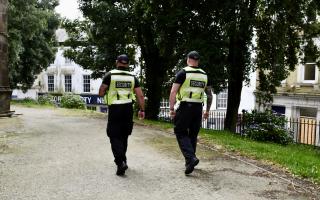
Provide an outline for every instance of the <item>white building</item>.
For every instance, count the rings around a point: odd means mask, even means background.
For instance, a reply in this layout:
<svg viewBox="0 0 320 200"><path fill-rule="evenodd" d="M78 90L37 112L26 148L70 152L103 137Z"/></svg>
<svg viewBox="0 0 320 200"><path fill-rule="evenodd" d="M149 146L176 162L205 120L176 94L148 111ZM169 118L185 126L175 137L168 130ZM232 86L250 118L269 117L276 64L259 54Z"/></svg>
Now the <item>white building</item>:
<svg viewBox="0 0 320 200"><path fill-rule="evenodd" d="M255 107L255 101L256 101L255 97L254 92L256 88L256 74L254 71L252 74L251 72L250 77L249 76L250 81L248 85L244 85L242 89L240 105L239 106L238 113L242 113L242 110L251 111L256 108ZM226 112L227 106L228 95L227 90L227 89L222 91L218 94L213 94L213 102L211 108L211 110L216 111Z"/></svg>
<svg viewBox="0 0 320 200"><path fill-rule="evenodd" d="M91 75L93 71L83 69L82 67L68 59L63 56L64 51L68 47L58 47L58 50L54 62L45 70L40 73L34 83L31 89L24 93L20 90L14 90L12 96L13 99L21 99L28 98L37 99L38 95L48 94L46 93L53 95L58 102L60 97L64 93L80 94L87 104L99 104L103 103L103 99L97 96L100 84L101 86L102 79L92 79ZM67 32L63 29L58 29L56 32L56 37L59 43L63 43L67 38Z"/></svg>

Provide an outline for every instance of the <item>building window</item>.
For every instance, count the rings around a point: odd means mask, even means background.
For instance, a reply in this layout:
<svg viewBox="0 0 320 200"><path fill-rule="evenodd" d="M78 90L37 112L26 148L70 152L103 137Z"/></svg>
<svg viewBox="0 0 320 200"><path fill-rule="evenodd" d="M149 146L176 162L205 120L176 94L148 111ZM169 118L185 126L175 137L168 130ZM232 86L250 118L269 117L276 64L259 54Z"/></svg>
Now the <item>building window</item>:
<svg viewBox="0 0 320 200"><path fill-rule="evenodd" d="M160 108L169 108L169 100L165 99L162 99L161 103L160 101Z"/></svg>
<svg viewBox="0 0 320 200"><path fill-rule="evenodd" d="M65 59L65 64L71 64L72 62L70 59L66 58Z"/></svg>
<svg viewBox="0 0 320 200"><path fill-rule="evenodd" d="M54 92L54 75L48 75L48 92Z"/></svg>
<svg viewBox="0 0 320 200"><path fill-rule="evenodd" d="M304 81L315 81L316 79L316 65L313 63L306 63L304 66Z"/></svg>
<svg viewBox="0 0 320 200"><path fill-rule="evenodd" d="M226 88L225 90L221 91L217 96L217 109L226 109L227 107L228 91Z"/></svg>
<svg viewBox="0 0 320 200"><path fill-rule="evenodd" d="M72 76L70 75L65 75L65 92L71 92L72 90Z"/></svg>
<svg viewBox="0 0 320 200"><path fill-rule="evenodd" d="M90 75L83 75L83 92L90 92Z"/></svg>

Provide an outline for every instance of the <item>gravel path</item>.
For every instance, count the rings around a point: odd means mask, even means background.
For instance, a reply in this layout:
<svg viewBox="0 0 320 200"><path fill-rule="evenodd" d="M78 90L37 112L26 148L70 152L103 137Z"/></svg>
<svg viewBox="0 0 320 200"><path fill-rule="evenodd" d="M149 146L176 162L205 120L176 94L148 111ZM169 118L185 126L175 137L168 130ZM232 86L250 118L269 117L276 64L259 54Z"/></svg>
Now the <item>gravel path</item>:
<svg viewBox="0 0 320 200"><path fill-rule="evenodd" d="M184 176L184 163L174 137L167 133L142 126L134 126L133 135L129 138L128 159L129 168L123 178L115 175L115 168L109 142L105 133L106 119L73 111L66 111L62 109L50 109L28 108L15 106L16 113L22 113L17 117L0 119L0 200L106 200L136 200L153 199L157 200L178 199L189 200L237 199L241 200L266 199L319 199L315 195L301 189L293 187L290 183L269 174L258 168L228 157L217 152L199 148L198 155L200 159L200 163L191 176Z"/></svg>

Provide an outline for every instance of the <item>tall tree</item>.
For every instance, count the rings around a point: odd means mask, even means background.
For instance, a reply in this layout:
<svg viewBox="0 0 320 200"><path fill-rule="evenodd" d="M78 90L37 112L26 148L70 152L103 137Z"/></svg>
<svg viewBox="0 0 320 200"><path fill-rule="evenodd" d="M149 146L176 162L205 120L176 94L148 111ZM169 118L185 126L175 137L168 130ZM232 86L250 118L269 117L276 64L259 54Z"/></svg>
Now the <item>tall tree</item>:
<svg viewBox="0 0 320 200"><path fill-rule="evenodd" d="M248 77L249 73L252 68L251 55L251 51L253 32L253 28L255 24L256 11L257 7L257 0L238 0L236 1L226 1L224 9L228 18L226 18L226 30L228 37L229 42L228 55L228 67L227 71L228 77L228 103L226 116L225 123L225 129L232 131L235 131L237 121L238 111L239 106L241 99L241 95L243 83Z"/></svg>
<svg viewBox="0 0 320 200"><path fill-rule="evenodd" d="M72 47L66 52L66 56L74 60L85 68L92 69L94 77L101 77L105 71L113 67L116 56L120 53L127 52L131 55L135 53L133 49L139 49L142 59L141 65L145 78L145 87L147 99L146 117L150 119L156 119L159 112L160 102L162 96L170 91L163 90L163 86L174 73L175 69L179 66L185 65L185 57L187 52L191 50L197 50L201 52L202 58L206 58L201 61L210 75L214 76L214 80L219 80L213 82L217 91L225 81L225 69L223 57L225 52L221 51L222 47L221 36L218 23L213 25L212 21L214 13L209 10L219 1L209 2L203 0L199 2L194 0L190 1L179 0L174 1L158 0L154 1L140 0L104 1L98 1L83 0L79 1L81 9L87 21L66 21L65 26L71 37L66 45Z"/></svg>
<svg viewBox="0 0 320 200"><path fill-rule="evenodd" d="M288 75L290 71L294 70L300 56L299 52L306 40L311 43L310 34L303 34L310 26L308 21L312 18L314 24L315 16L319 7L319 1L313 0L276 0L268 1L247 0L243 1L232 1L229 6L231 15L225 14L232 20L229 22L230 26L226 29L229 36L229 52L228 56L229 60L228 79L228 105L225 129L235 131L237 119L237 114L240 101L242 84L249 72L253 63L258 71L258 78L259 82L256 94L257 101L261 103L272 101L272 94L276 93L276 88ZM255 45L256 54L256 58L252 59L253 51L252 45ZM257 40L253 42L254 32ZM314 49L313 55L317 55Z"/></svg>
<svg viewBox="0 0 320 200"><path fill-rule="evenodd" d="M58 4L58 0L9 0L9 16L8 21L9 43L9 62L10 80L11 88L19 88L26 90L32 86L37 74L48 67L50 63L52 63L55 57L56 47L55 31L58 27L60 22L59 17L54 11L54 9Z"/></svg>
<svg viewBox="0 0 320 200"><path fill-rule="evenodd" d="M83 22L79 21L67 22L66 26L71 36L69 41L72 48L67 52L67 56L86 68L94 70L94 76L99 77L113 66L116 55L125 51L132 55L138 46L142 57L142 66L146 79L146 91L148 100L147 117L153 119L157 118L162 89L164 84L177 67L184 65L185 54L190 50L200 50L203 59L201 61L209 75L216 93L224 87L228 86L228 104L225 128L234 132L236 127L237 117L243 82L248 81L249 73L256 69L263 71L275 71L259 77L261 91L275 92L274 88L287 74L297 60L295 53L300 45L297 34L307 12L312 13L316 7L309 6L317 0L275 0L271 1L253 0L232 0L218 1L194 0L188 1L178 0L174 1L156 0L152 1L144 0L97 1L85 0L80 0L80 7L87 21ZM254 47L253 39L256 33L257 38L257 58L252 60L252 54ZM271 52L284 59L283 65L278 65L271 56ZM267 24L280 24L283 19L286 26L278 28ZM275 14L270 14L268 10L273 10ZM268 61L273 64L264 65ZM272 87L268 83L275 83ZM262 95L258 91L258 97Z"/></svg>
<svg viewBox="0 0 320 200"><path fill-rule="evenodd" d="M176 65L177 61L181 55L183 50L179 44L183 43L183 30L181 25L191 20L186 8L186 2L182 1L173 1L159 0L155 1L139 0L135 4L134 9L136 24L136 33L137 43L141 49L141 51L145 64L146 86L146 95L148 99L146 110L147 118L152 119L156 119L159 112L161 96L163 95L162 88L169 71Z"/></svg>

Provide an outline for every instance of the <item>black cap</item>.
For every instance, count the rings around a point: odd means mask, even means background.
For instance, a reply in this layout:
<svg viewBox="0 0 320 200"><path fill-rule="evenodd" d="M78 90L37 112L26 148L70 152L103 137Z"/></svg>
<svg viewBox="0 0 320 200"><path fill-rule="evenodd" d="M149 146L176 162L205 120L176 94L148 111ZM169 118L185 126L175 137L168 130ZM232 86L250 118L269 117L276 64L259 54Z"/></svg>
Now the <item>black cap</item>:
<svg viewBox="0 0 320 200"><path fill-rule="evenodd" d="M127 55L125 54L121 54L123 55L119 55L117 58L117 62L119 62L123 64L128 64L129 63L129 59Z"/></svg>
<svg viewBox="0 0 320 200"><path fill-rule="evenodd" d="M195 60L199 60L200 58L200 56L198 52L196 51L192 51L188 53L187 58L194 59Z"/></svg>

